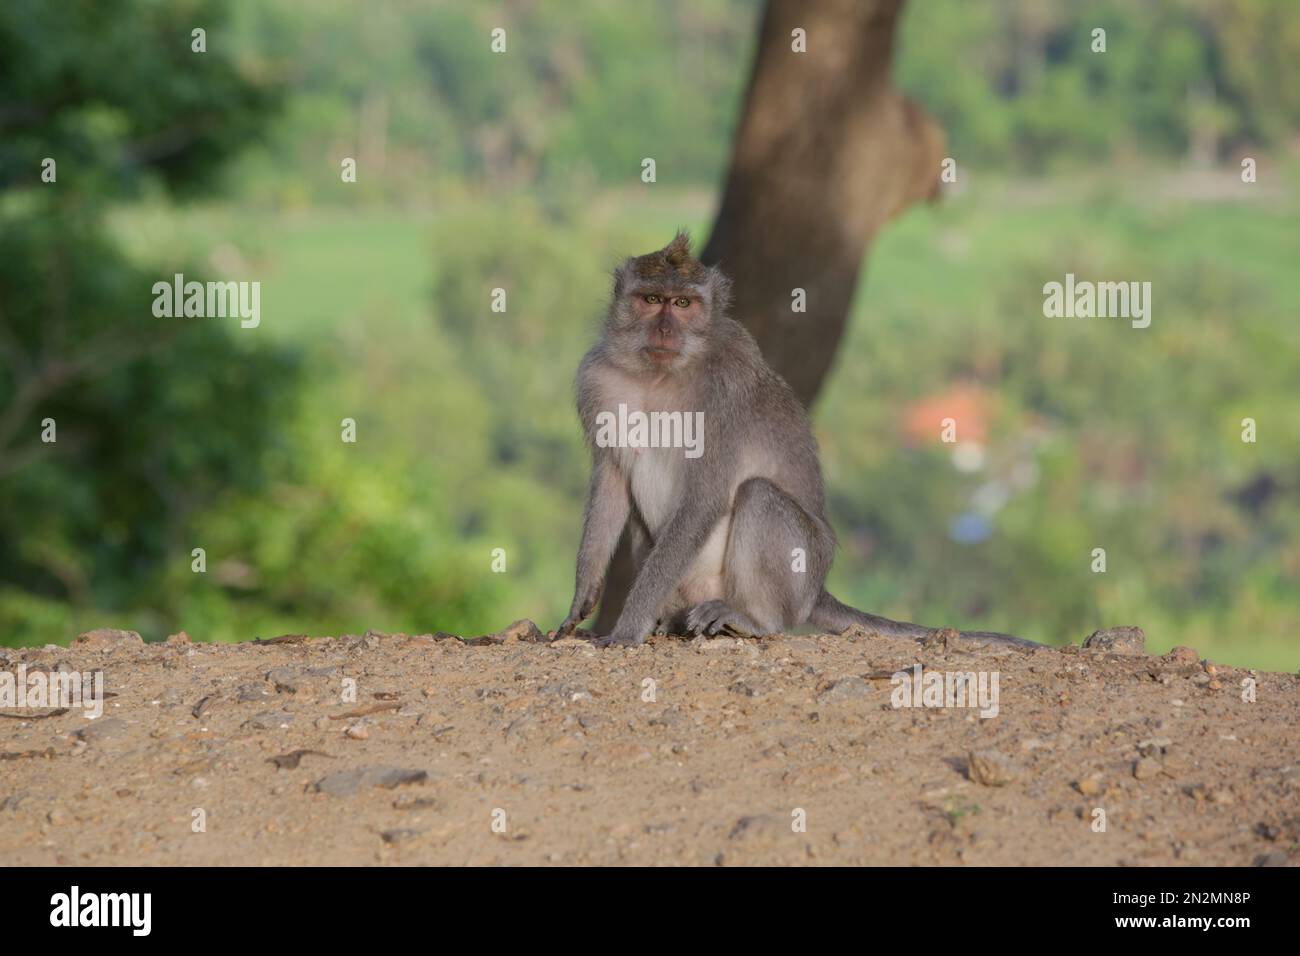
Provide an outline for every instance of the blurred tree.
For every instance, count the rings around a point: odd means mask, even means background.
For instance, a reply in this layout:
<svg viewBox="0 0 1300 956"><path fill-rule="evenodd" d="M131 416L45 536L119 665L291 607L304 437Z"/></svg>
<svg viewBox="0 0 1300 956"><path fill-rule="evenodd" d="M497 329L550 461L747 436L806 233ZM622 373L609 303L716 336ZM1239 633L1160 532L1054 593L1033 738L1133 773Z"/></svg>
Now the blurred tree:
<svg viewBox="0 0 1300 956"><path fill-rule="evenodd" d="M747 324L769 361L808 405L821 387L841 339L866 248L879 227L913 203L937 193L943 149L943 134L920 108L894 90L890 81L894 33L903 0L816 0L769 0L760 30L759 45L719 211L702 259L723 265L735 282L735 314ZM806 32L809 53L794 53L792 35L798 28ZM807 312L796 312L792 306L795 288L805 291Z"/></svg>

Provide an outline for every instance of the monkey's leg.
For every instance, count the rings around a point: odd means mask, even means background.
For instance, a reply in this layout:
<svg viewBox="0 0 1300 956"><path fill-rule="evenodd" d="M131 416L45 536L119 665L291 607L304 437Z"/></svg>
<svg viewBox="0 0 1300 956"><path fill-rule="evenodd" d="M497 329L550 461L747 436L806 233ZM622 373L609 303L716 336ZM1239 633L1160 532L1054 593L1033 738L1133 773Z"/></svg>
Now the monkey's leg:
<svg viewBox="0 0 1300 956"><path fill-rule="evenodd" d="M628 525L630 550L634 569L639 572L651 548L651 541L639 513L634 510ZM665 611L658 617L652 632L655 636L664 636L681 631L678 621L681 616L679 612Z"/></svg>
<svg viewBox="0 0 1300 956"><path fill-rule="evenodd" d="M743 636L761 636L797 626L806 621L820 594L833 551L833 540L828 528L811 517L793 498L768 479L756 478L743 482L736 492L723 571L725 600L704 602L691 610L687 622L692 633L716 634L724 631Z"/></svg>

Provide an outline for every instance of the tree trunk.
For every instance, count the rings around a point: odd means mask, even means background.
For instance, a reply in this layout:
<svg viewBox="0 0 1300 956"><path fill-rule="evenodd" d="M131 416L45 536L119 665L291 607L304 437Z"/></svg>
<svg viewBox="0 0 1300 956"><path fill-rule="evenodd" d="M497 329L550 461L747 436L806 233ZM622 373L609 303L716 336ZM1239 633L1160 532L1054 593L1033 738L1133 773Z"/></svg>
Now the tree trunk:
<svg viewBox="0 0 1300 956"><path fill-rule="evenodd" d="M767 359L807 406L816 398L839 347L866 248L880 227L912 203L936 195L944 145L941 130L920 108L893 89L890 76L893 39L903 0L769 0L762 20L758 48L733 149L721 205L702 261L719 264L734 281L734 316L750 329ZM616 620L633 575L625 542L611 566L595 629L608 634ZM806 52L793 51L795 29L805 30ZM793 311L796 289L804 290L806 312Z"/></svg>

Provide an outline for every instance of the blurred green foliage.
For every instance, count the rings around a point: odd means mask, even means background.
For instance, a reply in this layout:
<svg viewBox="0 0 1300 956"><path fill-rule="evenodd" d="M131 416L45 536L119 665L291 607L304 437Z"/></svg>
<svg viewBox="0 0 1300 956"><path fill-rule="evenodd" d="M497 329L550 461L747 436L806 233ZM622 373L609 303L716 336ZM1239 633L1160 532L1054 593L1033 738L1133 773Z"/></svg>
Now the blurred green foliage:
<svg viewBox="0 0 1300 956"><path fill-rule="evenodd" d="M0 632L10 642L28 643L65 635L77 609L131 607L163 619L177 615L183 595L167 585L166 572L178 553L189 554L187 523L224 498L259 489L282 435L272 409L293 409L298 361L288 349L262 349L210 322L160 324L152 314L152 284L184 266L178 261L149 269L131 263L106 235L102 219L109 201L163 188L182 194L203 184L249 133L269 118L277 95L219 50L200 57L190 53L190 29L195 20L213 22L217 3L71 2L63 5L17 0L0 8L0 87L6 92L0 118L0 399Z"/></svg>
<svg viewBox="0 0 1300 956"><path fill-rule="evenodd" d="M235 170L242 194L289 205L357 199L336 189L339 158L364 157L357 193L406 203L468 186L546 194L636 183L643 157L655 157L661 182L712 188L722 179L754 45L761 4L753 0L674 0L646 4L561 0L484 5L448 0L420 3L380 0L359 17L353 0L312 0L310 14L295 0L236 0L229 40L278 66L296 92L267 146L256 146ZM938 118L961 165L1007 173L1077 166L1105 157L1188 158L1204 164L1290 144L1300 112L1300 23L1293 0L915 0L907 4L896 44L897 82ZM496 26L507 30L507 54L492 54L487 37ZM1106 52L1093 53L1092 30L1106 30Z"/></svg>
<svg viewBox="0 0 1300 956"><path fill-rule="evenodd" d="M232 4L10 2L0 18L0 452L0 642L64 641L89 625L129 626L154 640L183 627L198 639L232 640L284 632L493 630L522 615L553 625L568 605L587 463L571 406L572 374L595 329L618 257L659 246L678 224L705 236L747 72L758 7L734 0L663 4L380 2L237 0ZM830 583L839 596L880 613L1061 641L1105 624L1142 623L1158 649L1186 642L1230 662L1295 669L1300 608L1300 417L1297 413L1300 184L1284 153L1299 124L1297 35L1280 2L1058 3L913 0L898 42L898 81L942 121L962 171L961 190L888 226L875 245L839 362L815 413L842 548ZM234 319L155 320L149 287L170 274L263 282L262 325L243 331ZM1151 280L1154 323L1043 318L1041 287L1071 271L1082 277ZM980 396L989 420L978 467L958 469L944 446L908 432L917 408L956 387ZM1243 186L1232 163L1244 149L1261 158L1261 183ZM509 54L489 54L488 32L506 26ZM58 156L58 184L39 182L42 157ZM657 158L659 183L639 183L641 157ZM1258 419L1259 443L1240 442L1240 419ZM358 183L340 183L342 158L358 158ZM43 418L58 420L58 444L38 442ZM1107 28L1107 54L1088 50L1093 26ZM193 27L208 30L208 53L189 52ZM1107 574L1088 570L1094 547L1107 548ZM953 531L972 514L983 524L974 540ZM343 418L357 420L357 444L339 441ZM206 549L207 573L191 571L192 548ZM507 312L491 311L492 289L507 290ZM492 573L494 548L506 550L506 573Z"/></svg>

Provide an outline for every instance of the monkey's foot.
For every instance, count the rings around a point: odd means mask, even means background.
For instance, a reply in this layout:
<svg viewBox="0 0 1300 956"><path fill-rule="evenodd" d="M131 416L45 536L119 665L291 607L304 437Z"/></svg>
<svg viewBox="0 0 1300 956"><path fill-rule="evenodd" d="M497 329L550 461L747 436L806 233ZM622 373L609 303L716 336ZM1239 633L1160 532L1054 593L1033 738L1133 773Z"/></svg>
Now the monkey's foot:
<svg viewBox="0 0 1300 956"><path fill-rule="evenodd" d="M722 600L712 600L695 606L688 612L686 620L688 631L693 634L713 636L724 632L733 636L746 637L759 636L763 631L744 614L733 609Z"/></svg>

